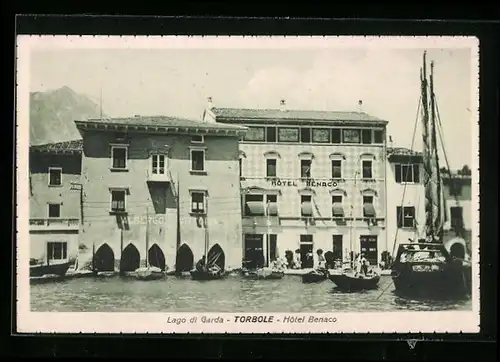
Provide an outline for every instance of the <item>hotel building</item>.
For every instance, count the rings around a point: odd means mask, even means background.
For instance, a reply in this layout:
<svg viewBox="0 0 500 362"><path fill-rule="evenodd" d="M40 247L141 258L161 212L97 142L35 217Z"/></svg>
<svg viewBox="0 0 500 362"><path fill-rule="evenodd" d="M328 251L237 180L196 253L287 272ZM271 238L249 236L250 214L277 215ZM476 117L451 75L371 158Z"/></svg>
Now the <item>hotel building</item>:
<svg viewBox="0 0 500 362"><path fill-rule="evenodd" d="M244 247L241 255L247 267L255 266L256 258L267 264L275 258L299 250L303 269L313 267L312 255L321 248L329 260L348 261L351 252L364 252L372 265L379 263L381 251L386 250L386 121L371 116L361 112L339 112L294 110L286 109L284 100L279 109L242 109L213 107L209 98L209 104L204 114L205 121L215 124L228 124L246 126L248 130L239 147L240 175L242 194L243 234Z"/></svg>
<svg viewBox="0 0 500 362"><path fill-rule="evenodd" d="M238 165L239 155L238 141L245 131L243 127L167 117L150 117L137 116L129 118L95 119L75 122L83 138L82 178L84 217L81 241L92 251L94 268L100 271L132 271L147 264L163 269L183 271L191 270L195 262L207 253L208 259L217 255L219 265L228 269L241 267L242 222L240 200L239 169Z"/></svg>
<svg viewBox="0 0 500 362"><path fill-rule="evenodd" d="M81 212L81 194L79 186L81 171L81 159L82 141L69 141L31 146L29 152L29 193L30 217L29 221L30 243L30 264L62 262L76 259L79 247L78 240Z"/></svg>

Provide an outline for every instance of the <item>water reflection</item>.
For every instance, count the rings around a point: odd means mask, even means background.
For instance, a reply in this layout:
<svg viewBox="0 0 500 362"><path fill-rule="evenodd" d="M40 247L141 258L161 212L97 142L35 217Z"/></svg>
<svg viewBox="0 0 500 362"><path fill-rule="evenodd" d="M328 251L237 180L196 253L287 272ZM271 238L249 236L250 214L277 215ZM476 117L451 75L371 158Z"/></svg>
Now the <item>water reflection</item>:
<svg viewBox="0 0 500 362"><path fill-rule="evenodd" d="M417 311L446 310L472 310L471 300L432 300L403 298L395 295L390 277L382 277L379 289L356 293L344 293L337 290L330 280L315 284L303 284L299 276L286 276L280 280L246 280L234 275L223 280L205 281L194 281L183 278L170 277L165 280L151 281L147 282L120 278L83 278L31 286L31 310L36 311L88 312L307 312L364 311L368 312L404 310Z"/></svg>

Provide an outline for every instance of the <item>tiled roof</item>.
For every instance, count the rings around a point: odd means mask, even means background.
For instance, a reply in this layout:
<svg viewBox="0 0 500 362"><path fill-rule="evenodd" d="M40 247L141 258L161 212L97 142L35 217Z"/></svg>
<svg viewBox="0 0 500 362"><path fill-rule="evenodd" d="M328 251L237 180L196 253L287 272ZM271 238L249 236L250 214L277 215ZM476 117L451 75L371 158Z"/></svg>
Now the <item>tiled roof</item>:
<svg viewBox="0 0 500 362"><path fill-rule="evenodd" d="M388 156L422 156L422 152L411 150L407 148L399 147L389 147L388 149L387 147L387 152Z"/></svg>
<svg viewBox="0 0 500 362"><path fill-rule="evenodd" d="M125 126L152 127L165 127L197 129L203 129L228 130L237 131L246 129L243 127L234 125L220 124L213 122L206 122L175 117L165 116L134 116L136 117L114 118L94 119L90 119L83 121L75 121L76 124L92 124Z"/></svg>
<svg viewBox="0 0 500 362"><path fill-rule="evenodd" d="M289 109L285 110L275 109L254 109L232 108L212 108L211 110L217 118L224 119L243 119L247 120L256 119L271 119L279 121L292 120L323 121L349 121L372 122L378 122L387 123L384 120L374 117L362 112L323 111L311 110L297 110Z"/></svg>
<svg viewBox="0 0 500 362"><path fill-rule="evenodd" d="M80 153L83 149L83 140L79 139L80 140L75 140L67 141L37 145L30 146L30 152L56 153Z"/></svg>

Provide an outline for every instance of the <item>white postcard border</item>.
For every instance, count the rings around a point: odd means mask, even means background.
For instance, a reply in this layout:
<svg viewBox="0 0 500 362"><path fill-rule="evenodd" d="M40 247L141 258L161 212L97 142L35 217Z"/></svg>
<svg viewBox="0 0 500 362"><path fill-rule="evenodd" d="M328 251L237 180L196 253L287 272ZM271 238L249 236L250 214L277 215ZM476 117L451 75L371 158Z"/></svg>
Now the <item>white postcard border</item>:
<svg viewBox="0 0 500 362"><path fill-rule="evenodd" d="M17 225L17 333L225 333L392 333L419 332L426 333L479 332L479 157L479 44L477 39L472 37L334 37L280 36L274 37L172 36L35 36L22 35L17 37ZM380 47L401 48L471 48L471 69L477 69L471 72L471 115L473 145L471 167L473 183L472 190L472 234L473 282L472 311L422 312L401 311L373 313L366 312L350 313L165 313L84 313L30 312L29 257L29 195L28 185L30 52L34 49L61 48L89 48L98 49L123 48L148 49L171 48L236 48L275 49L292 47L305 49L334 47L339 48ZM235 322L235 316L259 316L268 320L272 317L274 322ZM286 317L305 317L305 322L284 322ZM306 323L311 318L330 318L331 321ZM184 318L186 323L169 323L168 320ZM203 318L218 318L218 322L201 322Z"/></svg>

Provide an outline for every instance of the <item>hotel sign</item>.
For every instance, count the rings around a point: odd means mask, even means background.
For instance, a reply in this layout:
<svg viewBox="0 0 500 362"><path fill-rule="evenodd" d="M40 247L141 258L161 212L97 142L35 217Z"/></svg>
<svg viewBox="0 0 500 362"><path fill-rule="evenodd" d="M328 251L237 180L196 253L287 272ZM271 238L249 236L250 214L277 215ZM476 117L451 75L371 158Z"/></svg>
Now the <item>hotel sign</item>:
<svg viewBox="0 0 500 362"><path fill-rule="evenodd" d="M337 182L332 180L324 181L326 180L317 180L309 178L307 179L301 180L302 184L305 184L306 187L326 187L330 188L338 186ZM276 178L270 181L272 186L285 187L298 187L298 184L296 180L283 180Z"/></svg>

